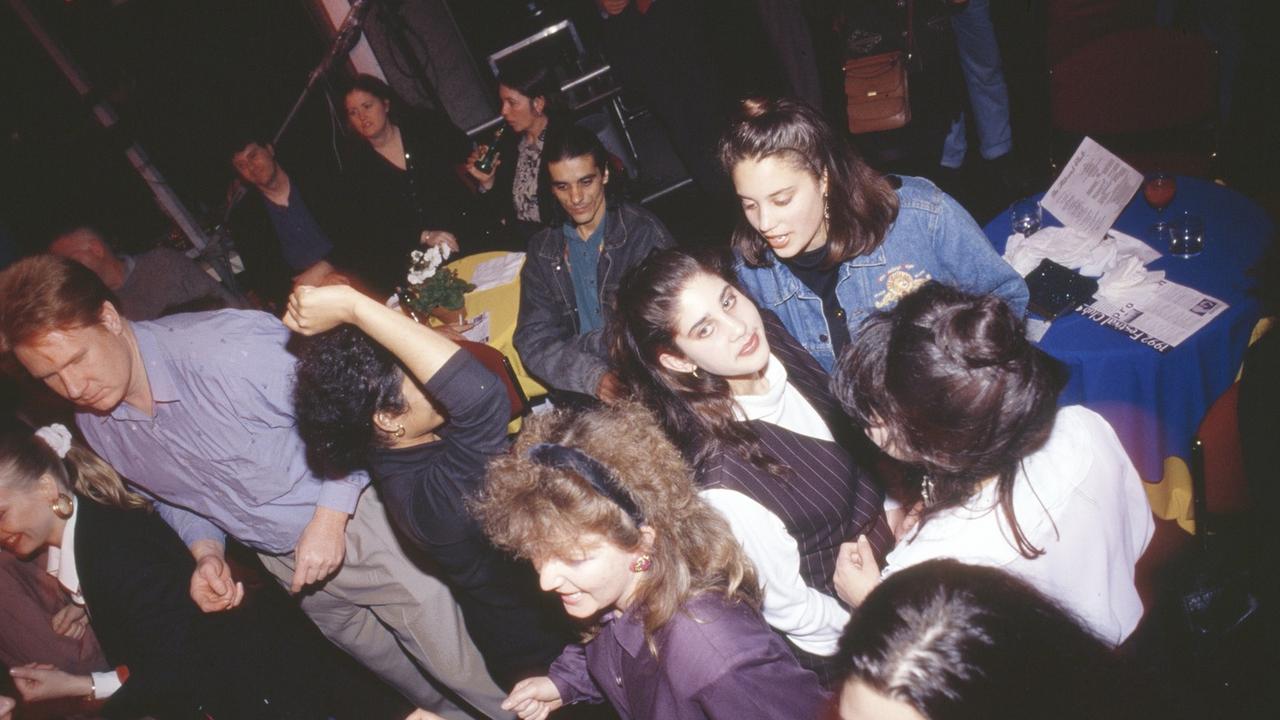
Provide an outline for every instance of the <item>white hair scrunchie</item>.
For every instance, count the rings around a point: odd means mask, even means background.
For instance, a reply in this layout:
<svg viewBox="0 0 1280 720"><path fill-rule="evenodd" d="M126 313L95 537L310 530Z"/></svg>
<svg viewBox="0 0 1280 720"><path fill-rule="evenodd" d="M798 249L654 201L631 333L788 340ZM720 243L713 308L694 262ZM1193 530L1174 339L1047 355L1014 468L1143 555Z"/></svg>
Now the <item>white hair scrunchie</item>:
<svg viewBox="0 0 1280 720"><path fill-rule="evenodd" d="M53 450L59 458L65 458L72 445L72 435L66 426L58 423L54 423L36 430L34 434L38 437Z"/></svg>

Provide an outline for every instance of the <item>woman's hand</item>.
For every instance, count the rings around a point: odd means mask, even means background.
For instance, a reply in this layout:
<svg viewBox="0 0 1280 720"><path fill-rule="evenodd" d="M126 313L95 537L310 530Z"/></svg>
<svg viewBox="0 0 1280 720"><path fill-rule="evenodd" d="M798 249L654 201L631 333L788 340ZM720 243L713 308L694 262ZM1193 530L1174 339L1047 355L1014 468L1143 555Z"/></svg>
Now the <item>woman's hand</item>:
<svg viewBox="0 0 1280 720"><path fill-rule="evenodd" d="M16 702L14 699L4 696L0 696L0 720L12 720L12 715L13 711L16 706Z"/></svg>
<svg viewBox="0 0 1280 720"><path fill-rule="evenodd" d="M78 640L84 637L88 627L88 617L84 608L73 603L69 603L56 613L52 618L51 625L55 633Z"/></svg>
<svg viewBox="0 0 1280 720"><path fill-rule="evenodd" d="M52 665L31 663L23 666L9 669L16 688L26 702L33 702L70 697L86 697L93 691L93 681L89 675L72 675L56 668Z"/></svg>
<svg viewBox="0 0 1280 720"><path fill-rule="evenodd" d="M833 581L838 596L848 604L855 607L862 604L866 597L880 583L880 570L871 547L865 535L860 535L856 542L847 542L842 544L839 549Z"/></svg>
<svg viewBox="0 0 1280 720"><path fill-rule="evenodd" d="M425 230L421 233L420 240L420 244L429 247L435 247L441 245L447 246L454 254L460 250L460 246L458 240L452 233L442 230Z"/></svg>
<svg viewBox="0 0 1280 720"><path fill-rule="evenodd" d="M544 720L550 713L564 705L559 692L551 680L546 676L525 679L516 684L507 698L501 705L503 709L514 712L523 720Z"/></svg>
<svg viewBox="0 0 1280 720"><path fill-rule="evenodd" d="M494 186L496 170L501 161L500 156L496 156L489 172L485 173L476 167L476 163L489 149L487 145L478 145L467 158L464 166L467 172L475 181L480 192L488 192Z"/></svg>
<svg viewBox="0 0 1280 720"><path fill-rule="evenodd" d="M354 322L357 304L367 298L348 285L332 285L323 287L299 286L291 294L288 301L288 309L282 320L287 327L297 333L308 336L324 332L342 324Z"/></svg>

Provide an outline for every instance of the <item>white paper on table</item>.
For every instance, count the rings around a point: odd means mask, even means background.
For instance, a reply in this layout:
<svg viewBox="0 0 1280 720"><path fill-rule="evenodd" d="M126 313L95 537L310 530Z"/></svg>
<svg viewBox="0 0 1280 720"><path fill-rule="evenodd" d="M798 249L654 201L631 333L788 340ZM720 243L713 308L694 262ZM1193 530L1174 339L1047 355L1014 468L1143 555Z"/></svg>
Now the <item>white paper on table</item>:
<svg viewBox="0 0 1280 720"><path fill-rule="evenodd" d="M519 274L525 258L525 253L510 253L501 257L486 261L478 265L472 275L470 282L475 286L475 291L486 290L513 282Z"/></svg>
<svg viewBox="0 0 1280 720"><path fill-rule="evenodd" d="M1146 243L1134 237L1111 228L1106 237L1115 241L1120 255L1131 255L1140 259L1144 266L1163 256L1160 252Z"/></svg>
<svg viewBox="0 0 1280 720"><path fill-rule="evenodd" d="M1075 229L1091 239L1102 239L1106 233L1143 183L1143 175L1090 138L1086 136L1040 203L1044 207L1068 227Z"/></svg>
<svg viewBox="0 0 1280 720"><path fill-rule="evenodd" d="M471 328L462 332L461 335L465 338L472 341L482 343L488 343L490 339L490 321L489 312L485 311L472 318L468 318L468 323L474 323Z"/></svg>
<svg viewBox="0 0 1280 720"><path fill-rule="evenodd" d="M1225 302L1194 289L1166 280L1161 280L1146 298L1122 303L1099 298L1078 310L1083 316L1106 327L1110 327L1128 335L1134 340L1163 353L1178 345L1229 307Z"/></svg>

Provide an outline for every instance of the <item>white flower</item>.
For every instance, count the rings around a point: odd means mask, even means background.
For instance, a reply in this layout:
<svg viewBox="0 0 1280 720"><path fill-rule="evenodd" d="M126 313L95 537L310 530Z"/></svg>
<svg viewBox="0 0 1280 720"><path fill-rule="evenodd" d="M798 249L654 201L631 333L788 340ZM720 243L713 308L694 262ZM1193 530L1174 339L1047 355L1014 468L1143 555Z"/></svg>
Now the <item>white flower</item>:
<svg viewBox="0 0 1280 720"><path fill-rule="evenodd" d="M409 271L407 278L408 282L412 285L418 285L424 282L431 275L427 275L425 269L421 270L416 268Z"/></svg>

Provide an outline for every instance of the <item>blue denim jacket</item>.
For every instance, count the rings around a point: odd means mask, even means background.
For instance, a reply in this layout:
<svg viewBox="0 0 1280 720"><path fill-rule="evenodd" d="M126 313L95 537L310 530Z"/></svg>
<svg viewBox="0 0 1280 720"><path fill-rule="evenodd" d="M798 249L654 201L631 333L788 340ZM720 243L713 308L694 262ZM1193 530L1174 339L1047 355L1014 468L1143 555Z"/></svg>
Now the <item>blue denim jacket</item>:
<svg viewBox="0 0 1280 720"><path fill-rule="evenodd" d="M882 244L872 252L846 261L836 270L840 273L836 291L852 338L856 338L858 328L871 312L892 307L899 299L931 279L974 294L994 294L1006 300L1020 316L1025 310L1029 294L1024 281L995 251L975 220L953 199L924 178L904 177L898 191L899 211ZM794 276L786 266L775 259L769 267L752 268L739 256L734 266L739 279L760 306L776 313L794 337L830 372L834 366L835 358L820 298Z"/></svg>

